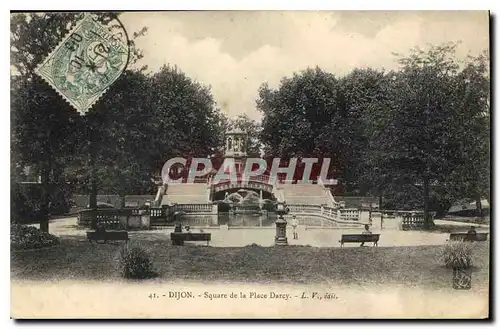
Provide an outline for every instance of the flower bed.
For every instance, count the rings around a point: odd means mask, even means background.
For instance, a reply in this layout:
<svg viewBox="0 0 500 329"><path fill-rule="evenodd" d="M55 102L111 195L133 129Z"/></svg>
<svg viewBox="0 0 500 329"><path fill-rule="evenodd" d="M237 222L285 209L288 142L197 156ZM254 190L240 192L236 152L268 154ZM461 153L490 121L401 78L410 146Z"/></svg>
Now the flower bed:
<svg viewBox="0 0 500 329"><path fill-rule="evenodd" d="M23 225L19 224L11 225L11 232L10 236L11 248L16 250L23 249L33 249L45 247L54 245L59 244L59 239L55 236L49 233L43 232L36 228L31 226Z"/></svg>

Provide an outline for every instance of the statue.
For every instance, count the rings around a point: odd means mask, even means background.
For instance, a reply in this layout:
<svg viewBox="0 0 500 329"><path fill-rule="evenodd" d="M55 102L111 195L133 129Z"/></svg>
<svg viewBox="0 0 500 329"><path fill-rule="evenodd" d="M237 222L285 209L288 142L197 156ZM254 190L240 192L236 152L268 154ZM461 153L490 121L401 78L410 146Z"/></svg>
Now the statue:
<svg viewBox="0 0 500 329"><path fill-rule="evenodd" d="M238 151L240 140L239 138L235 138L234 147L234 151Z"/></svg>

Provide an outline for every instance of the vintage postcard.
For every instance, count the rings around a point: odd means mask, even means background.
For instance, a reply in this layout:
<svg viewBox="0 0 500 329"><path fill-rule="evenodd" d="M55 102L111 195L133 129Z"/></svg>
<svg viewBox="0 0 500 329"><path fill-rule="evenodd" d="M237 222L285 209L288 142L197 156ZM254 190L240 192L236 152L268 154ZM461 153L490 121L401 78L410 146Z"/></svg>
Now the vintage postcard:
<svg viewBox="0 0 500 329"><path fill-rule="evenodd" d="M11 317L16 319L105 318L185 319L202 318L233 319L488 319L490 315L490 215L491 201L490 162L490 13L485 11L152 11L148 12L10 12L11 93L11 206L10 229L11 267Z"/></svg>

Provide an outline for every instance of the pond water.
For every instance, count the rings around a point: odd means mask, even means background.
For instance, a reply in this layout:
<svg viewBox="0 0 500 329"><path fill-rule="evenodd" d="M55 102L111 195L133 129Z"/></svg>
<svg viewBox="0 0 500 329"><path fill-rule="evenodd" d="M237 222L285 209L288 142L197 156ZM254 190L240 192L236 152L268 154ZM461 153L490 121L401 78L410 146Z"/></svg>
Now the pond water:
<svg viewBox="0 0 500 329"><path fill-rule="evenodd" d="M169 226L174 226L177 222L185 226L187 225L191 227L201 226L210 227L217 227L221 225L227 225L230 227L274 227L277 215L273 213L268 213L268 215L252 214L234 214L230 215L227 213L220 213L217 215L183 215L175 221L169 223ZM297 215L298 224L301 225L314 226L335 227L341 224L315 216L305 216Z"/></svg>

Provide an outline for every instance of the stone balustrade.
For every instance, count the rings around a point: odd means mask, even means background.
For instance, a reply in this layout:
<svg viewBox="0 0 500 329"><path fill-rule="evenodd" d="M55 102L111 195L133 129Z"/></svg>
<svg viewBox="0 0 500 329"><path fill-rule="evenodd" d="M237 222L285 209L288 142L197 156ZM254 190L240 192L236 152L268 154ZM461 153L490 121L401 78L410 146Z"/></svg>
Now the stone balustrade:
<svg viewBox="0 0 500 329"><path fill-rule="evenodd" d="M226 180L218 183L214 185L212 185L212 189L213 193L230 189L243 188L252 188L262 190L268 192L272 192L274 187L266 182L256 181L251 180L246 182L240 181L235 181L237 182Z"/></svg>
<svg viewBox="0 0 500 329"><path fill-rule="evenodd" d="M213 207L214 206L210 203L206 203L208 204L176 204L171 207L173 207L173 211L181 211L181 210L187 213L190 213L195 212L193 213L203 212L212 213Z"/></svg>
<svg viewBox="0 0 500 329"><path fill-rule="evenodd" d="M360 210L355 208L346 208L348 209L342 208L344 209L338 209L339 215L340 213L339 219L342 220L359 220L360 216Z"/></svg>
<svg viewBox="0 0 500 329"><path fill-rule="evenodd" d="M286 206L290 209L291 214L292 213L321 213L321 208L323 208L319 205L311 205L303 204L305 205L295 204L291 204Z"/></svg>
<svg viewBox="0 0 500 329"><path fill-rule="evenodd" d="M353 208L349 209L341 208L330 207L319 205L305 205L291 204L286 206L290 209L290 213L299 215L302 214L316 214L329 219L341 221L360 221L360 210Z"/></svg>

